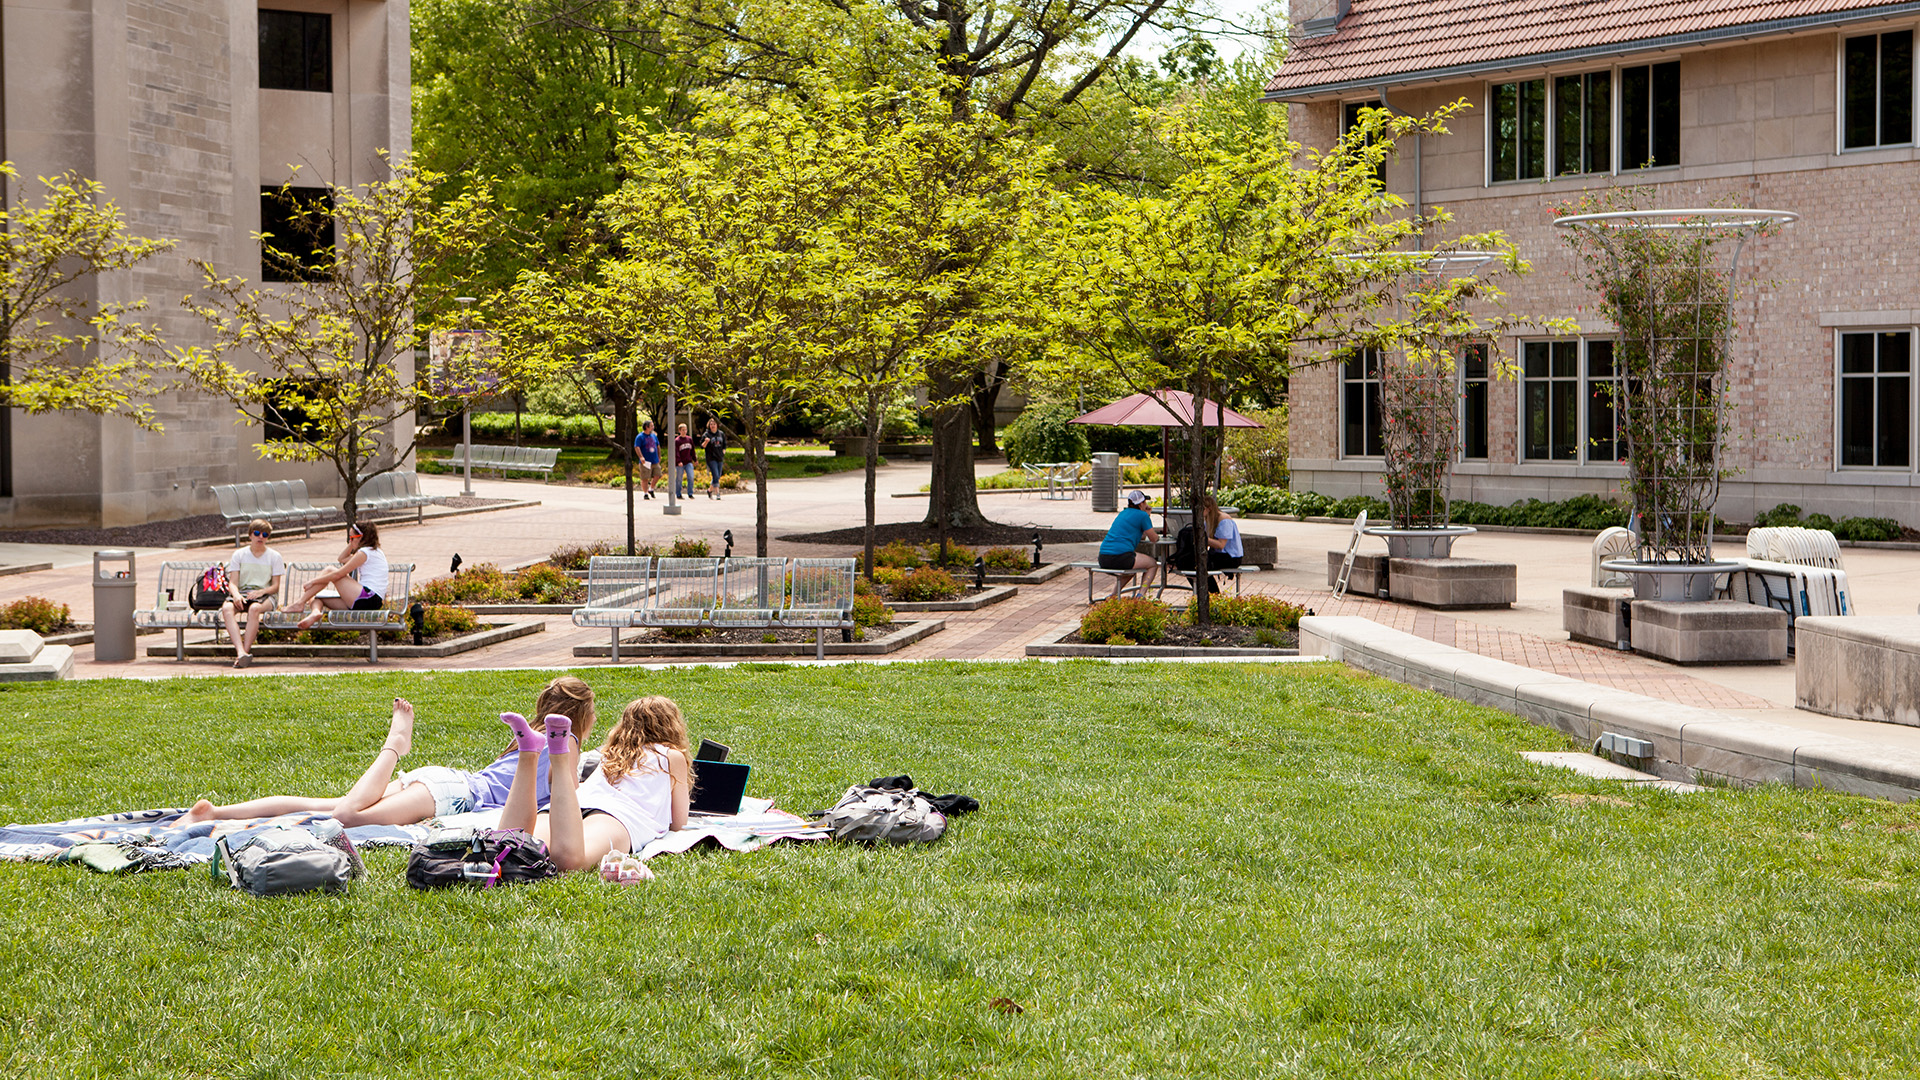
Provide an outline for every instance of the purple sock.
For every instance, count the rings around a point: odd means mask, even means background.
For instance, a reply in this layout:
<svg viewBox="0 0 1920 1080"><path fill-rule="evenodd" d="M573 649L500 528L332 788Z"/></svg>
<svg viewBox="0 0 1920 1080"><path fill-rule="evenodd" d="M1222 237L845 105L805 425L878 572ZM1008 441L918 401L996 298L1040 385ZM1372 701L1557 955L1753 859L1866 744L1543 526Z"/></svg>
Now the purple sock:
<svg viewBox="0 0 1920 1080"><path fill-rule="evenodd" d="M515 736L517 752L538 752L545 743L542 734L534 732L523 716L512 712L505 712L500 715L500 720L511 729Z"/></svg>
<svg viewBox="0 0 1920 1080"><path fill-rule="evenodd" d="M572 722L569 717L558 714L550 714L545 719L548 749L551 757L572 752L575 744L570 735Z"/></svg>

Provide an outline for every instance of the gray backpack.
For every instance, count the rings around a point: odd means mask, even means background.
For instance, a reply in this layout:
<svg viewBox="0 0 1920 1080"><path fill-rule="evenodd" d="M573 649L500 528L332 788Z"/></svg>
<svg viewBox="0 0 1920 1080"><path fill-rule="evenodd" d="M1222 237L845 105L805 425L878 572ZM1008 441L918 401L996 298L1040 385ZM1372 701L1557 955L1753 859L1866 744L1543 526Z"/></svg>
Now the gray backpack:
<svg viewBox="0 0 1920 1080"><path fill-rule="evenodd" d="M885 842L899 844L936 841L944 834L948 821L926 798L909 791L858 785L849 788L843 796L822 818L820 824L830 829L834 839L857 842Z"/></svg>
<svg viewBox="0 0 1920 1080"><path fill-rule="evenodd" d="M211 871L215 878L259 897L321 890L344 893L350 879L365 873L355 850L337 821L322 821L310 827L324 834L324 838L308 828L277 826L218 840Z"/></svg>

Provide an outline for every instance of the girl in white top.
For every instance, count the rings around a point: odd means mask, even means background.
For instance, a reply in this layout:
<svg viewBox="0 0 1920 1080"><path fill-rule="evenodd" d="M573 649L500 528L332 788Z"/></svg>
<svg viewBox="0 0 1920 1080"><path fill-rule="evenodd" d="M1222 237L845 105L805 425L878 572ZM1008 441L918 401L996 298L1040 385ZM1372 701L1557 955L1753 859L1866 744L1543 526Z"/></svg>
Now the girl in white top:
<svg viewBox="0 0 1920 1080"><path fill-rule="evenodd" d="M520 736L518 766L501 815L501 827L527 830L548 844L551 858L564 870L592 869L610 852L636 852L665 832L685 828L689 809L692 773L686 724L673 701L657 695L630 702L602 745L602 767L584 784L578 780L578 741L571 735L571 721L563 715L545 717L545 731L550 764L550 800L548 812L535 813L535 775L539 744L525 720L512 713L501 717Z"/></svg>
<svg viewBox="0 0 1920 1080"><path fill-rule="evenodd" d="M371 610L383 607L388 586L388 560L380 548L377 526L370 522L350 524L348 531L348 545L342 553L338 564L308 581L295 607L310 611L297 625L301 630L310 628L321 619L327 610ZM318 595L329 585L335 585L337 595Z"/></svg>
<svg viewBox="0 0 1920 1080"><path fill-rule="evenodd" d="M250 521L250 544L236 550L226 564L230 596L221 606L220 613L236 650L235 668L246 668L252 663L251 650L257 639L265 613L273 611L286 570L285 560L277 551L266 545L273 531L271 524L263 519Z"/></svg>

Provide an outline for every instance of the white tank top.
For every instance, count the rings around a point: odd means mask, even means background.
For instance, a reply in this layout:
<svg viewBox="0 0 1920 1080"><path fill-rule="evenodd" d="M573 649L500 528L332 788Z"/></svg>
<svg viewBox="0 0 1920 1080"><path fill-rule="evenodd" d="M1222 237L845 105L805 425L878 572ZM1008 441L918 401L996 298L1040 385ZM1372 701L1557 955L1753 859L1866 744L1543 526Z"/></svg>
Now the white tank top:
<svg viewBox="0 0 1920 1080"><path fill-rule="evenodd" d="M666 756L656 747L651 746L619 782L608 783L603 770L598 770L579 787L579 804L583 814L596 809L611 815L625 827L629 836L629 850L637 852L651 841L667 832L672 820L672 781Z"/></svg>
<svg viewBox="0 0 1920 1080"><path fill-rule="evenodd" d="M379 548L362 548L362 552L366 557L355 576L362 588L382 598L386 598L389 581L388 559Z"/></svg>

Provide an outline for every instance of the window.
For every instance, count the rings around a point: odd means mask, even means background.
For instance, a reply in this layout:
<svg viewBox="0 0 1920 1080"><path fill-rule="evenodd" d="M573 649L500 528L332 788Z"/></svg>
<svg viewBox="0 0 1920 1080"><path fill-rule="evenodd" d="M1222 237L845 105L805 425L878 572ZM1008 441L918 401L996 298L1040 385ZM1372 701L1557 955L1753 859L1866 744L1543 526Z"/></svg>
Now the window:
<svg viewBox="0 0 1920 1080"><path fill-rule="evenodd" d="M269 381L263 416L264 426L263 441L309 441L317 432L317 427L311 419L307 405L322 386L317 380L279 379Z"/></svg>
<svg viewBox="0 0 1920 1080"><path fill-rule="evenodd" d="M1612 75L1610 70L1558 77L1554 81L1554 172L1556 176L1611 171Z"/></svg>
<svg viewBox="0 0 1920 1080"><path fill-rule="evenodd" d="M1370 101L1344 103L1342 109L1342 131L1351 131L1360 124L1362 109L1378 109L1383 107L1379 99ZM1374 170L1375 179L1383 189L1386 185L1386 169L1384 159Z"/></svg>
<svg viewBox="0 0 1920 1080"><path fill-rule="evenodd" d="M1539 341L1523 343L1521 361L1523 416L1523 458L1530 460L1616 464L1624 454L1617 395L1622 387L1612 339L1584 341Z"/></svg>
<svg viewBox="0 0 1920 1080"><path fill-rule="evenodd" d="M285 282L323 280L332 273L332 254L335 242L330 193L324 188L268 187L261 190L262 275L265 281Z"/></svg>
<svg viewBox="0 0 1920 1080"><path fill-rule="evenodd" d="M1611 340L1587 341L1586 388L1586 459L1593 462L1618 461L1625 457L1620 430L1619 415L1623 385L1615 357L1615 342Z"/></svg>
<svg viewBox="0 0 1920 1080"><path fill-rule="evenodd" d="M331 56L332 48L330 14L260 9L258 15L260 85L261 89L331 92Z"/></svg>
<svg viewBox="0 0 1920 1080"><path fill-rule="evenodd" d="M1912 330L1840 334L1839 461L1842 466L1897 468L1911 467Z"/></svg>
<svg viewBox="0 0 1920 1080"><path fill-rule="evenodd" d="M1490 163L1491 179L1495 181L1541 178L1545 176L1545 159L1547 116L1545 104L1546 82L1541 80L1496 85L1492 88L1489 125Z"/></svg>
<svg viewBox="0 0 1920 1080"><path fill-rule="evenodd" d="M1680 164L1679 61L1660 64L1623 68L1620 72L1621 131L1620 166L1622 170L1676 166Z"/></svg>
<svg viewBox="0 0 1920 1080"><path fill-rule="evenodd" d="M1342 366L1342 456L1380 456L1384 453L1382 443L1381 355L1378 350L1368 348L1347 359Z"/></svg>
<svg viewBox="0 0 1920 1080"><path fill-rule="evenodd" d="M1461 455L1463 459L1487 459L1489 455L1489 415L1488 411L1490 379L1487 344L1470 344L1463 349L1460 361L1462 384L1461 425Z"/></svg>
<svg viewBox="0 0 1920 1080"><path fill-rule="evenodd" d="M1846 150L1913 143L1913 33L1912 29L1846 39L1844 46L1843 146Z"/></svg>

